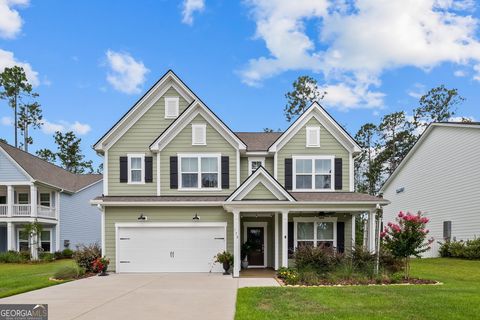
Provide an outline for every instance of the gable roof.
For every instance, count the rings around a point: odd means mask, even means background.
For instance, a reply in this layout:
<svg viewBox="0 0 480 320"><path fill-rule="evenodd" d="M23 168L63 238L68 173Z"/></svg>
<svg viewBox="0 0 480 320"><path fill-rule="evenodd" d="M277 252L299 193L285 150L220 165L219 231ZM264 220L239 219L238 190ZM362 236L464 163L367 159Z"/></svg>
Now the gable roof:
<svg viewBox="0 0 480 320"><path fill-rule="evenodd" d="M236 132L236 134L247 146L247 151L267 151L270 146L282 135L282 132Z"/></svg>
<svg viewBox="0 0 480 320"><path fill-rule="evenodd" d="M119 120L94 144L93 148L98 152L103 152L116 142L123 134L129 128L157 101L159 97L163 95L169 88L173 87L184 97L188 104L190 104L195 100L199 100L193 92L172 70L168 70Z"/></svg>
<svg viewBox="0 0 480 320"><path fill-rule="evenodd" d="M224 135L223 136L231 145L240 150L245 150L247 147L243 141L239 139L237 135L200 100L197 100L187 107L185 111L165 130L161 133L155 141L150 146L151 151L160 151L187 125L198 115L200 115L220 133Z"/></svg>
<svg viewBox="0 0 480 320"><path fill-rule="evenodd" d="M269 147L268 151L275 152L282 148L284 144L290 140L313 116L349 151L353 153L357 153L361 151L361 147L358 144L342 126L319 104L314 102L286 131L282 133L280 137Z"/></svg>
<svg viewBox="0 0 480 320"><path fill-rule="evenodd" d="M414 145L400 163L391 175L389 176L380 189L380 193L383 193L388 185L390 184L406 164L408 161L427 138L432 131L437 127L469 128L480 129L480 122L437 122L435 123L430 123L425 130L421 135Z"/></svg>
<svg viewBox="0 0 480 320"><path fill-rule="evenodd" d="M0 141L0 148L33 180L73 193L102 180L102 174L75 174L48 162L27 152Z"/></svg>
<svg viewBox="0 0 480 320"><path fill-rule="evenodd" d="M261 165L257 170L248 177L227 199L226 202L230 202L238 200L242 200L252 190L261 182L272 194L276 196L278 200L285 201L294 202L295 198Z"/></svg>

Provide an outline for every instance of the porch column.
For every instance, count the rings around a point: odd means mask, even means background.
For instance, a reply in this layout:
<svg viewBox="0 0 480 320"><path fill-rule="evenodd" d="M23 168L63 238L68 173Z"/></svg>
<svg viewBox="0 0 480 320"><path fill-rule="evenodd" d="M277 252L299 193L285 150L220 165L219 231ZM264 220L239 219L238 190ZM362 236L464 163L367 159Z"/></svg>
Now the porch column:
<svg viewBox="0 0 480 320"><path fill-rule="evenodd" d="M289 211L285 210L286 211L282 211L282 267L288 267L288 215Z"/></svg>
<svg viewBox="0 0 480 320"><path fill-rule="evenodd" d="M233 277L239 277L240 268L241 264L240 245L240 213L238 210L234 210L233 213L233 229L234 237L233 242L234 240L233 247L234 262L233 271Z"/></svg>
<svg viewBox="0 0 480 320"><path fill-rule="evenodd" d="M55 198L55 214L57 221L57 223L55 229L56 244L55 245L55 251L60 251L61 244L60 243L60 192L56 191L54 192Z"/></svg>
<svg viewBox="0 0 480 320"><path fill-rule="evenodd" d="M368 221L368 229L367 248L368 250L373 253L375 252L375 220L376 210L374 209L370 211L369 210Z"/></svg>
<svg viewBox="0 0 480 320"><path fill-rule="evenodd" d="M37 186L33 184L30 187L30 195L31 213L31 217L37 217Z"/></svg>
<svg viewBox="0 0 480 320"><path fill-rule="evenodd" d="M352 214L351 221L351 227L352 225L351 233L352 231L351 235L352 241L351 246L352 244L352 250L354 250L356 242L356 215L354 214Z"/></svg>
<svg viewBox="0 0 480 320"><path fill-rule="evenodd" d="M7 188L7 217L12 217L13 215L14 194L14 189L12 185L8 185Z"/></svg>
<svg viewBox="0 0 480 320"><path fill-rule="evenodd" d="M13 237L14 233L14 226L12 222L7 222L7 251L14 250L15 250L14 239Z"/></svg>
<svg viewBox="0 0 480 320"><path fill-rule="evenodd" d="M278 226L279 222L278 216L278 212L275 212L274 221L274 269L278 271L279 265L279 230Z"/></svg>

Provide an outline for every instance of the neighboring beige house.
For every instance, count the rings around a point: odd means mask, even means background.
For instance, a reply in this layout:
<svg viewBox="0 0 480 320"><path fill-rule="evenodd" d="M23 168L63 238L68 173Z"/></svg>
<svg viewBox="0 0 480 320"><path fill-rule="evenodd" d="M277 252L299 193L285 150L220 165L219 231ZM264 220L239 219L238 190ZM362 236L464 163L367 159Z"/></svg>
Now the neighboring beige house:
<svg viewBox="0 0 480 320"><path fill-rule="evenodd" d="M430 220L427 226L435 240L430 251L424 253L425 258L438 256L439 242L443 242L446 238L453 240L466 240L480 237L480 123L453 123L433 123L427 128L418 141L381 189L381 193L392 202L385 208L383 219L384 223L394 220L399 211L410 211L414 213L422 210Z"/></svg>
<svg viewBox="0 0 480 320"><path fill-rule="evenodd" d="M233 275L239 277L242 245L247 239L257 244L257 249L248 256L249 267L278 269L289 264L289 256L297 246L306 244L331 246L341 252L350 251L355 241L355 215L368 212L373 227L376 206L389 204L387 200L354 192L354 158L361 149L346 131L316 102L283 133L234 132L213 113L172 71L168 71L93 147L104 159L104 195L91 201L102 208L102 244L106 256L111 259L111 268L117 272L198 272L221 271L222 267L214 262L214 257L219 251L228 250L235 256ZM374 249L375 237L370 226L368 245L370 250Z"/></svg>

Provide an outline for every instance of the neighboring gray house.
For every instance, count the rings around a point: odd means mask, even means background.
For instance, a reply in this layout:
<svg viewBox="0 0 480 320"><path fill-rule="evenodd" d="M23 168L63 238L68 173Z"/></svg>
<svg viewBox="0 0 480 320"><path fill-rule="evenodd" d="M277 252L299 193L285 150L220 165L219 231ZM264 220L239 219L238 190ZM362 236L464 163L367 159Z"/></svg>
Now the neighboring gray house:
<svg viewBox="0 0 480 320"><path fill-rule="evenodd" d="M43 226L41 237L41 246L44 251L51 252L62 250L67 247L74 249L77 244L101 243L101 217L97 208L91 206L88 200L102 193L102 174L74 174L10 145L0 142L0 252L10 250L27 250L29 246L29 238L22 230L24 225L37 219Z"/></svg>
<svg viewBox="0 0 480 320"><path fill-rule="evenodd" d="M480 123L433 123L425 131L416 144L381 189L384 196L392 202L384 208L384 224L394 220L400 210L413 212L423 211L430 220L427 226L435 240L432 249L424 254L425 258L438 256L439 241L443 241L447 238L454 240L466 240L480 237Z"/></svg>

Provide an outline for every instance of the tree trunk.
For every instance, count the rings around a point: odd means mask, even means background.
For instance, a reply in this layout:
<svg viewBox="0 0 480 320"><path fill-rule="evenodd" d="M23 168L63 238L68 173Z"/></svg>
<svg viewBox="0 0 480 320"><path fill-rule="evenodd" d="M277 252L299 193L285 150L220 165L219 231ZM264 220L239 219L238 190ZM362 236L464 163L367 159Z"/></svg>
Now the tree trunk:
<svg viewBox="0 0 480 320"><path fill-rule="evenodd" d="M15 135L14 133L15 141L15 147L18 147L18 143L17 128L17 95L15 95L14 98L14 129Z"/></svg>

